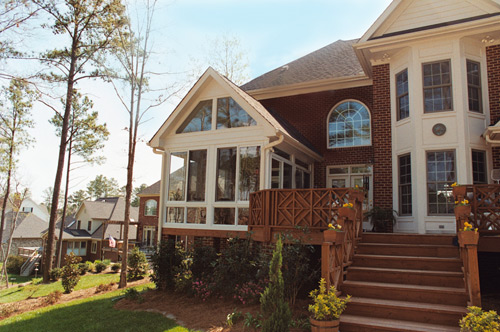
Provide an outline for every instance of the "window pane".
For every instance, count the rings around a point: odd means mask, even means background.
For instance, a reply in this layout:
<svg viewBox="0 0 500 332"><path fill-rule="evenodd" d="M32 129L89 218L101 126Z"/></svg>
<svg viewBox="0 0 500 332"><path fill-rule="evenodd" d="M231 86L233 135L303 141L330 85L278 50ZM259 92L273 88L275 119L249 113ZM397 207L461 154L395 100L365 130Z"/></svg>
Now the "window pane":
<svg viewBox="0 0 500 332"><path fill-rule="evenodd" d="M399 199L400 211L399 211L401 215L412 215L412 204L411 181L411 160L410 155L399 156Z"/></svg>
<svg viewBox="0 0 500 332"><path fill-rule="evenodd" d="M272 166L271 175L272 173L271 182L271 188L275 189L279 189L280 187L280 164L281 164L278 160L274 159L272 159Z"/></svg>
<svg viewBox="0 0 500 332"><path fill-rule="evenodd" d="M484 151L474 151L473 149L472 154L473 177L473 184L486 184L487 182L486 160L486 156Z"/></svg>
<svg viewBox="0 0 500 332"><path fill-rule="evenodd" d="M233 98L229 97L227 98L219 98L217 101L217 129L230 128L250 126L256 126L256 121L244 110L241 107Z"/></svg>
<svg viewBox="0 0 500 332"><path fill-rule="evenodd" d="M188 201L204 201L205 199L206 168L207 154L207 150L199 150L195 151L190 151L189 154L188 187Z"/></svg>
<svg viewBox="0 0 500 332"><path fill-rule="evenodd" d="M408 83L408 72L406 68L405 70L400 73L396 75L396 88L397 98L398 120L400 120L409 117L409 106Z"/></svg>
<svg viewBox="0 0 500 332"><path fill-rule="evenodd" d="M169 187L169 201L183 201L184 199L185 178L186 174L187 160L187 154L188 153L184 152L171 153L170 164Z"/></svg>
<svg viewBox="0 0 500 332"><path fill-rule="evenodd" d="M360 103L353 101L348 101L337 106L330 115L328 124L329 138L329 148L349 146L368 145L370 144L370 116L368 110Z"/></svg>
<svg viewBox="0 0 500 332"><path fill-rule="evenodd" d="M259 190L260 176L260 149L259 145L254 147L244 147L240 148L240 168L239 191L239 200L244 201L248 201L251 193Z"/></svg>
<svg viewBox="0 0 500 332"><path fill-rule="evenodd" d="M296 169L295 178L296 188L298 189L302 189L303 187L303 171L299 169Z"/></svg>
<svg viewBox="0 0 500 332"><path fill-rule="evenodd" d="M228 148L218 149L217 174L216 201L235 201L235 190L236 168L236 154L237 149L235 148Z"/></svg>
<svg viewBox="0 0 500 332"><path fill-rule="evenodd" d="M157 204L156 200L147 200L145 204L145 213L144 211L145 216L156 216L157 214Z"/></svg>
<svg viewBox="0 0 500 332"><path fill-rule="evenodd" d="M219 224L234 225L235 223L235 208L215 208L214 211L214 222L215 224Z"/></svg>
<svg viewBox="0 0 500 332"><path fill-rule="evenodd" d="M184 207L168 207L167 212L167 223L184 223Z"/></svg>
<svg viewBox="0 0 500 332"><path fill-rule="evenodd" d="M206 208L204 207L198 207L196 208L187 208L187 223L200 224L206 224Z"/></svg>
<svg viewBox="0 0 500 332"><path fill-rule="evenodd" d="M454 200L452 194L451 184L456 181L455 162L455 153L452 151L436 151L427 153L427 176L428 198L428 214L452 214L454 210Z"/></svg>
<svg viewBox="0 0 500 332"><path fill-rule="evenodd" d="M211 130L212 114L212 100L207 100L205 101L201 101L195 108L189 116L179 128L176 133L186 133L191 132L206 131Z"/></svg>
<svg viewBox="0 0 500 332"><path fill-rule="evenodd" d="M347 167L344 167L340 168L330 168L329 170L329 174L333 175L334 174L345 174L349 173L349 168Z"/></svg>
<svg viewBox="0 0 500 332"><path fill-rule="evenodd" d="M304 188L307 189L311 188L310 182L311 178L310 177L310 173L308 172L304 172Z"/></svg>
<svg viewBox="0 0 500 332"><path fill-rule="evenodd" d="M283 183L283 189L291 189L292 187L292 175L293 177L292 171L292 167L290 164L284 163L283 166L284 166Z"/></svg>
<svg viewBox="0 0 500 332"><path fill-rule="evenodd" d="M238 208L238 225L248 225L249 215L249 209L247 208Z"/></svg>
<svg viewBox="0 0 500 332"><path fill-rule="evenodd" d="M480 64L469 60L467 60L467 73L468 93L468 97L469 111L482 112L481 103L481 89L480 68Z"/></svg>
<svg viewBox="0 0 500 332"><path fill-rule="evenodd" d="M424 101L424 108L425 112L432 112L450 110L453 108L452 103L450 61L448 60L440 62L427 64L423 64Z"/></svg>

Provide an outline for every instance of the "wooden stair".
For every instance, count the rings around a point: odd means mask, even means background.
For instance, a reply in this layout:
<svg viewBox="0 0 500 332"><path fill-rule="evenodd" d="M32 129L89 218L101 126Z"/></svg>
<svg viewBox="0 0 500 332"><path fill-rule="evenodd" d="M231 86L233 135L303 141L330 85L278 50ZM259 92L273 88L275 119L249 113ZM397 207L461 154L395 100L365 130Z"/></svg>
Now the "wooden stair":
<svg viewBox="0 0 500 332"><path fill-rule="evenodd" d="M352 299L341 319L340 332L359 331L384 332L388 331L429 332L459 331L458 322L462 316L466 314L467 297L464 285L464 277L458 247L453 245L453 236L442 235L388 234L364 233L361 240L358 244L352 265L347 270L346 279L341 287L342 293L352 295Z"/></svg>

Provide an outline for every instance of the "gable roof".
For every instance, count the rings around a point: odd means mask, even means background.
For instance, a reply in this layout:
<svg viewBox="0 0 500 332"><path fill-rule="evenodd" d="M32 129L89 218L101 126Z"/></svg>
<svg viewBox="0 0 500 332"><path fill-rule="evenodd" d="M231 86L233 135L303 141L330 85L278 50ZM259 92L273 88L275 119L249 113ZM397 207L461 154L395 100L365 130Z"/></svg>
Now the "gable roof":
<svg viewBox="0 0 500 332"><path fill-rule="evenodd" d="M146 188L141 191L137 196L141 197L142 196L151 196L160 195L161 180L158 181Z"/></svg>
<svg viewBox="0 0 500 332"><path fill-rule="evenodd" d="M20 223L14 231L13 238L41 238L41 233L47 229L47 222L43 220L37 216L31 213L29 213Z"/></svg>
<svg viewBox="0 0 500 332"><path fill-rule="evenodd" d="M366 76L351 46L359 40L355 39L352 40L339 40L276 69L262 75L241 86L241 90L248 91L295 84L320 80L335 79L357 76Z"/></svg>
<svg viewBox="0 0 500 332"><path fill-rule="evenodd" d="M124 221L125 205L125 199L122 197L107 197L105 198L100 198L95 201L84 201L80 207L79 212L84 206L86 211L90 218L98 220L115 221ZM138 207L130 207L130 221L138 221Z"/></svg>

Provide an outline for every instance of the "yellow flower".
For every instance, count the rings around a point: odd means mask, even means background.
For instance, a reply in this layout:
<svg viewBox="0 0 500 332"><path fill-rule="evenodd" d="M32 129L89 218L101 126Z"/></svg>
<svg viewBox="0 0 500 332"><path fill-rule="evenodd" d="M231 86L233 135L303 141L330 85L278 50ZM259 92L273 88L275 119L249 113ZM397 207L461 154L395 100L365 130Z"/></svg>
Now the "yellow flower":
<svg viewBox="0 0 500 332"><path fill-rule="evenodd" d="M333 228L333 226L330 222L328 225L328 228Z"/></svg>
<svg viewBox="0 0 500 332"><path fill-rule="evenodd" d="M457 182L453 182L455 183L451 184L451 187L456 187L457 186Z"/></svg>

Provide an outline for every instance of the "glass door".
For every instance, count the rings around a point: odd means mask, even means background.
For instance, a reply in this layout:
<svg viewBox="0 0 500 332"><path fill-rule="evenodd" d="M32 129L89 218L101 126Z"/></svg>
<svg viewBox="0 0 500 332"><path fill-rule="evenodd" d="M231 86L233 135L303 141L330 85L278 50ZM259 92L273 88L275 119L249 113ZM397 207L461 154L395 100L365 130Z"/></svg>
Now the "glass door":
<svg viewBox="0 0 500 332"><path fill-rule="evenodd" d="M152 247L154 244L154 227L146 227L144 228L143 237L143 245L147 247Z"/></svg>

